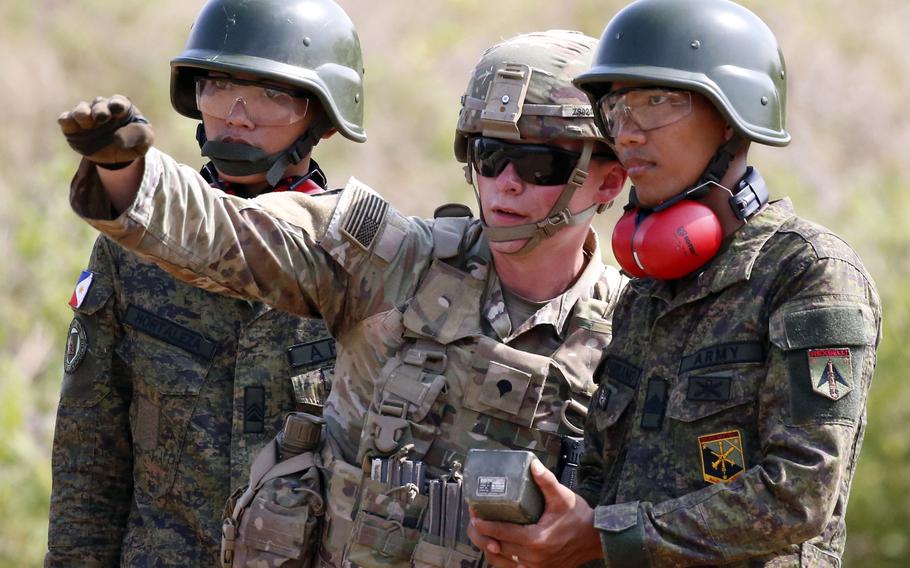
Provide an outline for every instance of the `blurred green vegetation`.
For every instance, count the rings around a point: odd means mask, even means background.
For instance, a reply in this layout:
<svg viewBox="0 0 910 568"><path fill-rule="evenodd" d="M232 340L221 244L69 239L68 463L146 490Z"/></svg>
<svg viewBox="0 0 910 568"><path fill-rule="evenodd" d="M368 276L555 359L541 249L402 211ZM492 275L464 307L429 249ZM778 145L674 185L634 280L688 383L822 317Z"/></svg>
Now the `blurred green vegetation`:
<svg viewBox="0 0 910 568"><path fill-rule="evenodd" d="M130 95L155 125L160 147L187 163L201 164L193 137L194 124L173 112L169 104L169 59L179 52L201 0L6 0L0 4L0 158L0 279L5 289L0 304L0 566L39 566L46 546L48 496L51 486L49 457L62 363L62 343L71 315L66 303L96 235L69 212L66 189L77 162L57 132L55 117L79 100L119 92ZM786 149L755 148L752 161L762 169L776 196L790 195L801 214L835 229L859 251L878 283L885 309L884 334L869 410L866 438L849 508L847 566L905 567L910 545L910 390L900 384L904 358L900 337L910 336L910 292L903 287L910 274L910 160L910 60L904 38L910 15L910 3L881 0L747 0L778 34L787 59L790 79L788 125L795 142ZM417 4L407 0L340 0L358 26L365 54L368 144L356 145L335 138L320 145L316 154L337 187L352 173L374 186L405 212L428 216L441 201L474 201L450 150L459 99L471 67L486 46L517 33L548 28L575 28L596 36L623 0L499 0L436 0ZM608 235L613 216L597 221L601 235Z"/></svg>

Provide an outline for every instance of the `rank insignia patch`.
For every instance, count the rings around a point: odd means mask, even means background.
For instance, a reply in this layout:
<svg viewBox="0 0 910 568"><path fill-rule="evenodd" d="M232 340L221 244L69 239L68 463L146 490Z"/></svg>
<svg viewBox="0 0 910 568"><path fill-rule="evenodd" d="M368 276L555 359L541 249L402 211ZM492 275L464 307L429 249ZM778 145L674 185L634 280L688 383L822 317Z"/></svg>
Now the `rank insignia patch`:
<svg viewBox="0 0 910 568"><path fill-rule="evenodd" d="M744 472L746 468L744 458L742 439L739 431L729 431L720 433L706 435L698 437L702 464L703 479L710 484L732 481Z"/></svg>
<svg viewBox="0 0 910 568"><path fill-rule="evenodd" d="M87 352L87 336L83 326L78 319L73 319L68 330L65 346L64 361L64 368L67 373L71 374L76 371L82 362Z"/></svg>
<svg viewBox="0 0 910 568"><path fill-rule="evenodd" d="M808 351L808 358L812 388L814 392L835 401L840 399L853 390L851 357L849 348L827 348L825 349L813 349Z"/></svg>

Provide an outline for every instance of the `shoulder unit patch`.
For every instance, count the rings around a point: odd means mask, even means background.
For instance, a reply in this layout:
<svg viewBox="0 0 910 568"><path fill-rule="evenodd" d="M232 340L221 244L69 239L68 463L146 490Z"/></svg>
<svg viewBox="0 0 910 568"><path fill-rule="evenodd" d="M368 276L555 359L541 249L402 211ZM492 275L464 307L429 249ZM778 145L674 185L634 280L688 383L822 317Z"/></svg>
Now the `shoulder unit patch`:
<svg viewBox="0 0 910 568"><path fill-rule="evenodd" d="M64 368L67 374L71 374L75 372L83 361L87 351L87 335L83 326L78 318L74 318L71 323L68 330L65 346L64 361Z"/></svg>
<svg viewBox="0 0 910 568"><path fill-rule="evenodd" d="M808 358L812 390L817 394L836 401L842 398L853 389L851 356L849 348L808 349Z"/></svg>

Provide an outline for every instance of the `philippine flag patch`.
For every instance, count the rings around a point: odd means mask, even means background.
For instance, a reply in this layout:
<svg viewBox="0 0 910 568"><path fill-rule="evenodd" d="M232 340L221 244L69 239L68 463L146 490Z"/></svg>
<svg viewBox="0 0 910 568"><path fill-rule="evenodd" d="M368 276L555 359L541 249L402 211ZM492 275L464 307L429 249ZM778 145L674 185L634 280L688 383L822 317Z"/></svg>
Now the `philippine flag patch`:
<svg viewBox="0 0 910 568"><path fill-rule="evenodd" d="M69 303L72 308L79 308L87 295L93 280L93 273L89 271L82 271L78 279L73 293Z"/></svg>

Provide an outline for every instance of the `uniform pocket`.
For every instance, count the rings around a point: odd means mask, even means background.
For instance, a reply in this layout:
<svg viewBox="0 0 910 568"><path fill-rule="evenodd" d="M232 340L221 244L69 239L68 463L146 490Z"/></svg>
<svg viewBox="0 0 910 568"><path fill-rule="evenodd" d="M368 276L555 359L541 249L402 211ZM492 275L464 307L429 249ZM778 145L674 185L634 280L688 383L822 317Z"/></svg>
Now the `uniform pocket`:
<svg viewBox="0 0 910 568"><path fill-rule="evenodd" d="M210 366L210 361L203 361L178 348L132 331L116 348L117 353L132 371L134 388L131 412L131 427L134 446L136 488L154 497L160 497L170 490L184 449L187 444L187 431L195 409L200 390L205 382Z"/></svg>
<svg viewBox="0 0 910 568"><path fill-rule="evenodd" d="M265 483L257 492L241 520L238 533L238 548L234 562L237 566L266 565L272 567L279 566L301 568L312 566L318 541L319 521L324 511L319 476L313 466L305 472L273 479Z"/></svg>
<svg viewBox="0 0 910 568"><path fill-rule="evenodd" d="M408 568L419 537L419 532L415 529L405 528L400 522L387 519L361 511L355 522L348 550L345 556L346 561L352 565L367 568L391 567Z"/></svg>
<svg viewBox="0 0 910 568"><path fill-rule="evenodd" d="M764 367L753 365L702 370L682 375L679 382L670 393L666 417L677 421L689 423L700 420L739 406L755 402L760 384L764 376ZM741 422L743 418L738 418L737 423ZM736 415L743 410L738 409Z"/></svg>
<svg viewBox="0 0 910 568"><path fill-rule="evenodd" d="M603 382L592 397L588 412L587 424L593 424L598 432L602 432L615 425L620 418L626 411L634 397L635 391L627 387L609 382Z"/></svg>
<svg viewBox="0 0 910 568"><path fill-rule="evenodd" d="M428 535L423 534L414 551L413 568L474 568L480 565L482 553L469 545L462 543L457 543L455 548L444 547L428 540Z"/></svg>
<svg viewBox="0 0 910 568"><path fill-rule="evenodd" d="M409 566L420 535L418 526L428 502L427 496L410 494L407 488L403 487L390 488L385 484L369 479L364 479L361 489L360 509L355 520L349 546L345 555L346 560L357 566L368 567Z"/></svg>
<svg viewBox="0 0 910 568"><path fill-rule="evenodd" d="M519 351L483 336L478 342L476 364L465 383L463 405L468 409L514 423L527 428L532 426L540 404L549 369L550 358Z"/></svg>
<svg viewBox="0 0 910 568"><path fill-rule="evenodd" d="M703 369L683 375L670 393L667 412L669 435L680 456L686 456L687 462L680 461L677 473L682 484L690 484L692 488L701 487L705 484L726 483L735 480L755 463L759 443L757 438L758 412L757 397L766 371L760 363Z"/></svg>
<svg viewBox="0 0 910 568"><path fill-rule="evenodd" d="M329 444L323 444L321 455L323 464L332 464L320 467L326 489L326 523L320 546L319 555L323 565L341 566L342 556L351 536L356 503L363 474L361 469L334 457Z"/></svg>

